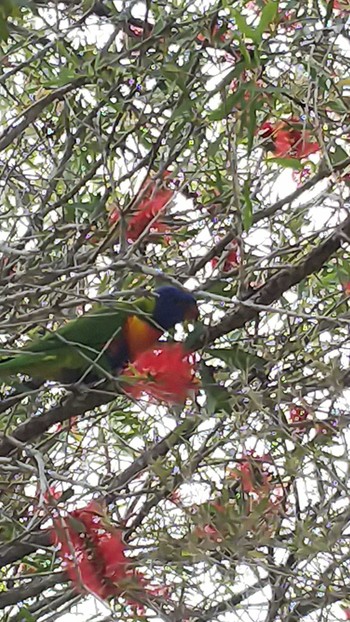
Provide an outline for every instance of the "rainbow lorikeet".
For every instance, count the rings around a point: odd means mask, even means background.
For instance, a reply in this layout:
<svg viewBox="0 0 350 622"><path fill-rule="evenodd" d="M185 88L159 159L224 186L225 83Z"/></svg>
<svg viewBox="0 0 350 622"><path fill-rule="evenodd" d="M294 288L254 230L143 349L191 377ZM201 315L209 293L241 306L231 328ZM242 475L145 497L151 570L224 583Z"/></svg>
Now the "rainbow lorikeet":
<svg viewBox="0 0 350 622"><path fill-rule="evenodd" d="M127 362L132 361L142 352L155 344L164 331L172 328L183 320L197 319L199 314L195 298L190 294L169 285L156 289L154 294L131 302L119 302L110 306L101 306L74 320L70 321L56 331L34 341L9 358L0 360L0 378L6 378L15 374L22 373L39 380L57 380L61 382L91 381L105 376L105 372L115 374L123 368Z"/></svg>

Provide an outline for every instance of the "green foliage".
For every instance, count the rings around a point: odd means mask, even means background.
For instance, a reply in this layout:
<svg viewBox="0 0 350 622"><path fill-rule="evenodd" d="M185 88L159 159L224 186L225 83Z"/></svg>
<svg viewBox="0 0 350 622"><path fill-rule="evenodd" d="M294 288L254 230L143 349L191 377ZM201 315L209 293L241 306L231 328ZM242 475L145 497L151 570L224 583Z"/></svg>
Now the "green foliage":
<svg viewBox="0 0 350 622"><path fill-rule="evenodd" d="M170 404L146 397L132 401L119 377L95 386L71 386L50 382L38 387L20 375L0 387L0 529L1 541L0 618L7 622L55 622L76 605L83 617L95 607L94 598L70 589L46 532L58 510L63 515L95 498L106 502L110 521L123 530L128 559L147 584L164 588L163 593L131 596L129 583L100 615L127 621L159 617L190 620L253 619L268 612L269 622L340 618L339 602L349 602L348 499L349 479L348 440L350 228L348 224L349 178L349 138L348 17L337 2L215 1L204 9L192 2L124 4L86 1L3 0L0 4L0 219L1 351L21 349L28 339L42 336L91 309L92 304L133 299L167 282L195 290L201 313L200 322L164 335L163 339L180 341L196 362L197 385L182 403ZM169 370L174 387L182 383L180 369ZM50 487L63 497L47 501Z"/></svg>

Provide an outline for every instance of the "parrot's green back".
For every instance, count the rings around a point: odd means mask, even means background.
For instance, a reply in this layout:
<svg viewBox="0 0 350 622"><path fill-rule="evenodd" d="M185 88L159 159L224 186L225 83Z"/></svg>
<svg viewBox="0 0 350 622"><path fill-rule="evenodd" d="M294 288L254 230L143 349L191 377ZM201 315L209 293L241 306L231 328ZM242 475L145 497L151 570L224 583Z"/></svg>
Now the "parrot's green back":
<svg viewBox="0 0 350 622"><path fill-rule="evenodd" d="M103 377L105 371L111 372L110 362L104 352L105 345L115 340L122 343L123 328L128 316L133 315L149 318L154 306L154 298L144 298L131 303L123 302L108 306L97 308L78 318L68 322L56 331L49 334L28 344L12 357L0 361L0 378L6 378L18 373L26 374L33 378L41 378L69 382L73 382L80 376L92 371L94 376ZM77 374L72 374L72 370L76 370Z"/></svg>

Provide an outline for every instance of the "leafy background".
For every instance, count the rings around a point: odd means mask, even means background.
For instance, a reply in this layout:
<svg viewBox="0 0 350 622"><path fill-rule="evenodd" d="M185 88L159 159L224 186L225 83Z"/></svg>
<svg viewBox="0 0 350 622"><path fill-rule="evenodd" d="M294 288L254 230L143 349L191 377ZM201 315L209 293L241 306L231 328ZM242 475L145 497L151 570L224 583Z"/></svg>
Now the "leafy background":
<svg viewBox="0 0 350 622"><path fill-rule="evenodd" d="M201 392L183 408L129 401L115 390L77 393L53 384L28 392L18 379L2 387L0 460L1 482L0 604L4 621L53 621L77 607L93 620L159 619L174 622L340 620L348 615L349 583L349 463L348 459L349 313L348 301L350 221L348 210L349 130L349 2L289 1L148 2L3 0L0 7L1 342L4 349L20 347L28 337L36 336L87 310L92 301L169 283L183 285L195 291L201 308L201 325L188 335L177 331L200 355ZM167 594L150 598L141 613L123 597L104 605L71 589L48 538L50 505L42 499L48 485L64 494L58 504L69 511L98 495L106 500L112 521L124 528L131 562L158 586L166 586ZM172 202L162 215L165 230L147 231L130 244L126 231L141 185L149 174L161 181L164 171L171 171ZM301 162L292 152L279 158L260 126L295 117L321 149ZM261 490L262 470L280 491L278 510L273 514L266 494L253 504L254 489ZM248 451L268 456L267 465L252 464L250 491L241 482L240 471ZM240 261L224 269L232 240L239 248ZM298 406L308 419L298 427L290 413ZM198 535L207 525L217 532ZM115 209L121 216L116 223L110 216ZM219 498L221 511L212 508Z"/></svg>

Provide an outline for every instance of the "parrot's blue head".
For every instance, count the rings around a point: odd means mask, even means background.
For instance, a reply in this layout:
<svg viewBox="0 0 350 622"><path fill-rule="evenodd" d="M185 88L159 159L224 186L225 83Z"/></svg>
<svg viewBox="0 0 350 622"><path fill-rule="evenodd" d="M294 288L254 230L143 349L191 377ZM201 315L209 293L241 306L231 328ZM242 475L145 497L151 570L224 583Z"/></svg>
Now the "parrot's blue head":
<svg viewBox="0 0 350 622"><path fill-rule="evenodd" d="M188 320L196 320L199 316L199 310L195 299L189 292L185 292L172 286L164 286L155 290L156 295L155 308L152 316L154 321L165 330L172 328L178 323Z"/></svg>

